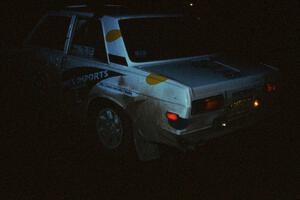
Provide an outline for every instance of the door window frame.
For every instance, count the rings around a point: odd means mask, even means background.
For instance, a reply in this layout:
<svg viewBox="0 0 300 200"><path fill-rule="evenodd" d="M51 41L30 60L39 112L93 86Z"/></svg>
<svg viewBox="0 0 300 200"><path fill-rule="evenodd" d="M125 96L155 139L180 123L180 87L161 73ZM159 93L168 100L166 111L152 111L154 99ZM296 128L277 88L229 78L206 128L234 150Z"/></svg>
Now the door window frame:
<svg viewBox="0 0 300 200"><path fill-rule="evenodd" d="M54 51L62 52L65 54L67 54L68 48L69 48L72 31L74 29L75 15L66 13L53 12L49 12L41 18L41 19L33 29L25 40L24 42L24 46L27 47L37 48L42 49L46 49ZM32 44L30 44L30 41L32 37L40 25L45 22L45 21L49 16L64 17L69 17L70 19L70 21L68 25L67 32L64 45L64 49L62 50L58 49L54 49L45 47L39 46Z"/></svg>
<svg viewBox="0 0 300 200"><path fill-rule="evenodd" d="M93 17L78 15L74 15L74 21L73 19L72 29L70 33L71 34L69 38L68 45L67 43L67 48L65 49L66 53L66 55L70 56L79 57L83 59L90 59L92 58L87 58L74 55L70 54L70 51L75 34L76 24L77 26L78 19L83 19L92 20L93 18ZM98 59L96 59L94 60L102 63L109 64L109 60L108 53L107 45L105 39L104 29L103 24L101 18L97 18L99 17L95 18L99 23L101 26L98 27L101 28L102 34L102 38L98 38L102 40L104 44L104 48L106 57L106 61Z"/></svg>

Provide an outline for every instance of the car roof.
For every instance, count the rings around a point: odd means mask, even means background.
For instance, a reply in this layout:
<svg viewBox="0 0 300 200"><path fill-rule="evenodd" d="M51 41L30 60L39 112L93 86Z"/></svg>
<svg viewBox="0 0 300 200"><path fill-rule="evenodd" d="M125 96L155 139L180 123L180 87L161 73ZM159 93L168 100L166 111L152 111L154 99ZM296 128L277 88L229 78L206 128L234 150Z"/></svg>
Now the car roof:
<svg viewBox="0 0 300 200"><path fill-rule="evenodd" d="M132 9L125 6L119 5L108 4L102 5L97 5L91 6L89 5L84 4L80 5L74 5L68 6L63 9L62 8L59 12L74 14L84 16L91 16L89 17L95 16L97 17L108 16L119 19L139 18L150 17L160 17L175 16L179 16L180 14L176 12L168 11L164 11L156 10L158 11L140 9L140 10L136 9Z"/></svg>

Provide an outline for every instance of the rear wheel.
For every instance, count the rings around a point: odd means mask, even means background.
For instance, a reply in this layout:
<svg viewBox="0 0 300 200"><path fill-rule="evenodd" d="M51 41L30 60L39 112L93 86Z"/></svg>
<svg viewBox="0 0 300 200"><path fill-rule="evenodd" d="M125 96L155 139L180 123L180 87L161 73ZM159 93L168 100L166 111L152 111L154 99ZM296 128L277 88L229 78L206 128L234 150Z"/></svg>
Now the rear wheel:
<svg viewBox="0 0 300 200"><path fill-rule="evenodd" d="M90 132L92 141L93 146L96 150L96 153L100 156L114 159L115 158L122 160L135 160L136 156L133 139L131 124L129 118L122 109L112 103L104 101L105 102L98 102L97 104L93 105L90 111L89 121L88 124Z"/></svg>
<svg viewBox="0 0 300 200"><path fill-rule="evenodd" d="M99 139L99 140L104 147L105 148L111 150L117 149L122 144L122 140L124 135L123 123L121 117L118 112L117 113L114 109L107 107L99 110L95 120L96 129L96 133Z"/></svg>

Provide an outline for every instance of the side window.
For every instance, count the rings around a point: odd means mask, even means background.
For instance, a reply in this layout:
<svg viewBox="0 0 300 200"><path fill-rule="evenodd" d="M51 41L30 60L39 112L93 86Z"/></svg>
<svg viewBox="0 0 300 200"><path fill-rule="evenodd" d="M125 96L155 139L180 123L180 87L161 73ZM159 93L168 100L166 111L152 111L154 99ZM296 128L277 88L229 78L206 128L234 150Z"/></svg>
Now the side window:
<svg viewBox="0 0 300 200"><path fill-rule="evenodd" d="M107 59L106 52L101 23L99 20L95 19L78 19L76 24L75 31L75 32L70 50L70 54L76 56L78 56L88 58L94 58L99 60L103 62L107 62Z"/></svg>
<svg viewBox="0 0 300 200"><path fill-rule="evenodd" d="M49 16L44 19L44 20L37 28L33 34L29 42L30 46L31 45L53 49L60 50L64 50L65 42L70 22L70 17L64 16Z"/></svg>

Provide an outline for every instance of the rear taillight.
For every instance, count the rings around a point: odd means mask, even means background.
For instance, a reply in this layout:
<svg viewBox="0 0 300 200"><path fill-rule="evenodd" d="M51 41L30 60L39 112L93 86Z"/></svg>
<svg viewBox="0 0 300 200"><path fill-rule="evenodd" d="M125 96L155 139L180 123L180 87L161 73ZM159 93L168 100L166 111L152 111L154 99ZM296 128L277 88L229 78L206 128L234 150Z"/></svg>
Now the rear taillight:
<svg viewBox="0 0 300 200"><path fill-rule="evenodd" d="M166 117L168 120L169 125L174 128L178 130L182 130L186 128L188 125L188 120L186 119L181 118L178 114L170 112L167 112L166 115Z"/></svg>
<svg viewBox="0 0 300 200"><path fill-rule="evenodd" d="M179 117L177 114L169 112L167 112L166 115L167 119L171 121L176 121L180 118Z"/></svg>
<svg viewBox="0 0 300 200"><path fill-rule="evenodd" d="M265 91L268 93L273 93L277 90L277 86L273 83L267 83L265 86Z"/></svg>
<svg viewBox="0 0 300 200"><path fill-rule="evenodd" d="M199 100L197 100L192 103L192 115L197 114L203 112L205 112L217 110L223 107L224 103L224 99L223 95L217 95L219 96L215 96Z"/></svg>

